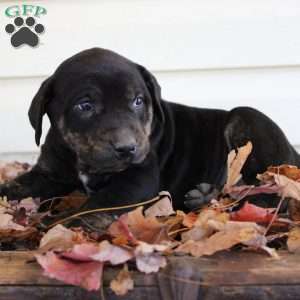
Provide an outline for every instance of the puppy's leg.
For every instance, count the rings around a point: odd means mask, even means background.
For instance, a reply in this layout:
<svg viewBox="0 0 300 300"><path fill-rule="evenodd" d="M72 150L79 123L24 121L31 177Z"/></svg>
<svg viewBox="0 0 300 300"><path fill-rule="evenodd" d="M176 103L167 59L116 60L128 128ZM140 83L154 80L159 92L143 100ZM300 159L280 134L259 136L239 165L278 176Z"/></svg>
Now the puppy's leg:
<svg viewBox="0 0 300 300"><path fill-rule="evenodd" d="M260 112L254 109L246 107L242 107L234 109L230 112L227 124L224 133L226 144L227 142L228 152L244 145L250 140L253 144L253 150L243 170L243 177L246 183L256 183L256 175L265 171L269 166L273 165L288 164L300 166L300 156L291 145L282 131L272 120Z"/></svg>
<svg viewBox="0 0 300 300"><path fill-rule="evenodd" d="M68 152L64 153L65 152L60 153L54 146L58 143L52 142L54 143L45 143L42 148L41 154L36 165L28 172L7 183L0 185L0 196L7 196L9 200L19 200L28 197L38 197L42 199L46 199L58 196L63 196L75 190L79 186L81 186L75 168L75 164L73 161L69 161L71 156Z"/></svg>
<svg viewBox="0 0 300 300"><path fill-rule="evenodd" d="M225 145L228 153L232 150L245 145L250 140L253 144L253 150L242 170L244 184L257 184L258 180L256 178L257 174L262 173L271 165L291 164L292 165L300 166L300 159L299 155L291 145L282 131L272 120L260 112L254 109L246 107L240 107L229 112L227 123L224 130ZM193 190L186 195L186 207L195 208L207 204L211 199L211 192L213 189L213 185L203 185L198 185L197 190ZM269 206L276 206L278 199L268 195L260 195L258 200L258 196L253 197L260 205ZM226 163L224 159L224 165L220 167L222 175L215 184L219 187L223 186L226 180L227 174Z"/></svg>
<svg viewBox="0 0 300 300"><path fill-rule="evenodd" d="M291 145L282 131L272 120L260 112L254 109L246 107L242 107L234 109L230 112L227 124L224 133L226 144L227 142L228 152L244 145L250 140L253 144L253 150L246 163L242 171L244 183L253 184L257 183L256 175L265 171L269 166L274 165L288 164L300 166L300 157L293 147ZM263 196L258 200L261 205L269 206L276 205L276 202L270 200L270 196L266 197Z"/></svg>
<svg viewBox="0 0 300 300"><path fill-rule="evenodd" d="M120 206L133 204L137 204L142 201L148 200L158 195L159 189L159 170L156 164L147 163L147 166L136 166L118 174L113 175L111 181L103 188L93 193L89 198L86 208L90 209L97 208Z"/></svg>
<svg viewBox="0 0 300 300"><path fill-rule="evenodd" d="M48 174L44 172L36 165L32 170L20 176L15 179L4 184L0 185L0 196L6 196L10 200L20 200L27 197L40 197L41 199L45 199L50 198L56 196L62 196L74 190L75 186L72 184L63 182L53 176L53 174Z"/></svg>
<svg viewBox="0 0 300 300"><path fill-rule="evenodd" d="M158 195L159 189L159 168L154 164L151 163L146 166L136 166L118 174L113 175L112 180L103 188L91 194L87 202L82 209L83 211L101 208L109 208L134 204L138 204L143 201L149 200ZM128 211L135 209L133 208L115 210L105 213L103 212L82 217L85 221L85 223L88 223L98 230L102 230L108 226L115 218L115 217Z"/></svg>

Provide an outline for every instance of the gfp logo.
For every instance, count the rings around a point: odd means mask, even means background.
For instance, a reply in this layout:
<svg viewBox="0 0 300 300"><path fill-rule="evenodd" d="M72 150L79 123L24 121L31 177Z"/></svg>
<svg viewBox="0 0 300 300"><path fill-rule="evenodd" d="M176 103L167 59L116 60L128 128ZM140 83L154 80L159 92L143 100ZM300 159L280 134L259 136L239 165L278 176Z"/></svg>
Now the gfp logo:
<svg viewBox="0 0 300 300"><path fill-rule="evenodd" d="M36 20L47 13L46 9L40 6L28 5L22 4L24 5L17 5L8 7L5 11L5 15L10 18L14 18L13 23L8 24L4 27L6 32L11 35L11 42L12 46L16 48L22 45L27 45L32 47L36 47L39 43L39 35L45 31L45 27L40 23Z"/></svg>

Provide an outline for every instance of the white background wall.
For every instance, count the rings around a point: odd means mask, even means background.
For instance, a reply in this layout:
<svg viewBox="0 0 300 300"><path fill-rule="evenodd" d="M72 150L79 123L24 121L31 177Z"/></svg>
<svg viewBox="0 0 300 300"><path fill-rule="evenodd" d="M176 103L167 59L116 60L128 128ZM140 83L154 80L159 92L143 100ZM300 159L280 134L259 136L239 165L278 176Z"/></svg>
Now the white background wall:
<svg viewBox="0 0 300 300"><path fill-rule="evenodd" d="M0 1L0 152L12 152L35 151L34 134L27 119L27 110L34 94L43 80L54 71L58 64L71 55L86 48L97 46L112 49L144 65L155 73L162 87L163 95L166 99L190 105L230 109L236 106L243 105L256 107L272 117L283 129L294 145L300 145L299 121L300 111L300 0L221 0L87 0L46 0L25 2L29 4L44 6L49 13L38 20L46 26L46 31L41 37L40 46L34 49L26 46L15 49L10 45L9 37L4 30L5 25L13 20L5 16L4 11L8 6L24 3L20 1Z"/></svg>

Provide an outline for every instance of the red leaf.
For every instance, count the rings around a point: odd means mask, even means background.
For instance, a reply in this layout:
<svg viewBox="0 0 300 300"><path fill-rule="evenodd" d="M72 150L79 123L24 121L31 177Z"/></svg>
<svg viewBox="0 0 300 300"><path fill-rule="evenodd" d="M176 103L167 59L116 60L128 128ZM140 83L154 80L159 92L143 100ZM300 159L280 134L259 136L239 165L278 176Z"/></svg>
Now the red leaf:
<svg viewBox="0 0 300 300"><path fill-rule="evenodd" d="M231 220L235 221L250 222L267 223L271 221L273 217L273 213L270 213L270 209L263 208L246 202L243 207L239 210L235 212L231 213L230 218L231 216Z"/></svg>
<svg viewBox="0 0 300 300"><path fill-rule="evenodd" d="M139 207L134 210L121 216L117 221L111 224L108 230L108 233L115 237L125 239L134 243L138 241L143 241L151 244L155 243L159 243L162 241L169 241L170 239L167 233L168 225L159 222L156 217L145 217L143 214L143 207Z"/></svg>
<svg viewBox="0 0 300 300"><path fill-rule="evenodd" d="M128 213L121 215L118 220L117 220L110 225L107 232L111 235L119 240L123 240L121 244L126 245L130 240L134 245L137 241L133 235L130 231L128 227L127 221L128 219Z"/></svg>
<svg viewBox="0 0 300 300"><path fill-rule="evenodd" d="M99 249L98 245L91 243L84 243L80 244L75 244L71 250L62 252L61 255L62 257L71 259L77 261L83 262L87 262L94 261L91 257L91 256L96 254L99 250L97 249Z"/></svg>
<svg viewBox="0 0 300 300"><path fill-rule="evenodd" d="M43 267L44 271L44 275L57 279L69 284L80 286L90 291L99 289L101 285L103 268L104 263L91 261L85 262L76 261L65 258L60 257L56 254L52 252L48 252L44 255L36 255L37 260L39 264Z"/></svg>

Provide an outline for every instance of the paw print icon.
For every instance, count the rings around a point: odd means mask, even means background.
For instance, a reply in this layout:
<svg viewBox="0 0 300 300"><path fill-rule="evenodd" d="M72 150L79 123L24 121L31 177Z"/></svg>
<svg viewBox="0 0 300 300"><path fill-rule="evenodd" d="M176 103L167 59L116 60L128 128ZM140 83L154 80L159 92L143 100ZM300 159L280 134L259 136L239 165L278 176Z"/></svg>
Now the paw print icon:
<svg viewBox="0 0 300 300"><path fill-rule="evenodd" d="M16 48L20 46L25 44L32 47L36 47L39 43L39 35L43 33L45 29L44 25L38 23L38 25L33 17L29 17L25 20L21 17L16 17L14 20L14 24L7 24L5 28L5 31L9 34L11 34L11 42L12 46Z"/></svg>

